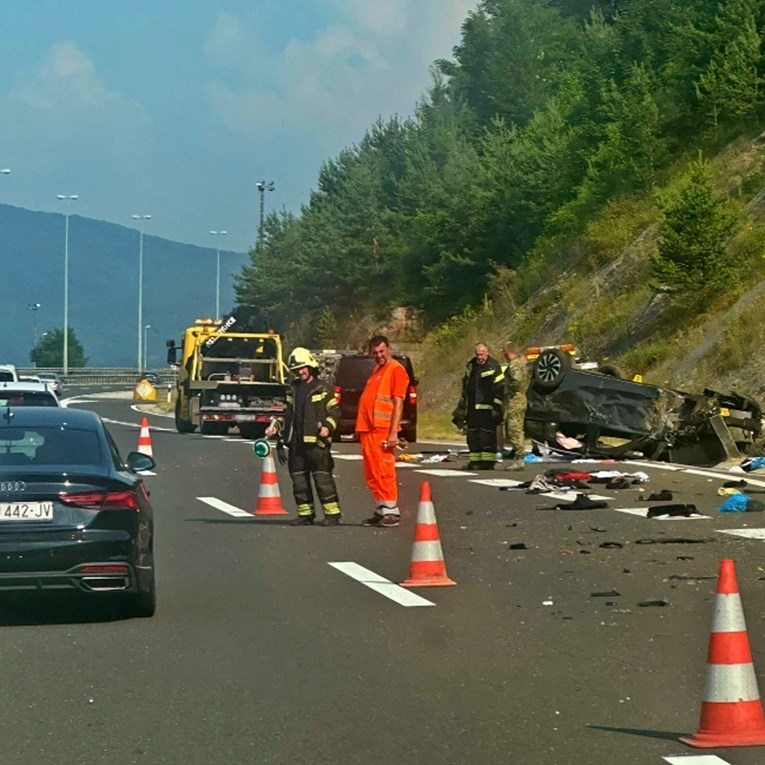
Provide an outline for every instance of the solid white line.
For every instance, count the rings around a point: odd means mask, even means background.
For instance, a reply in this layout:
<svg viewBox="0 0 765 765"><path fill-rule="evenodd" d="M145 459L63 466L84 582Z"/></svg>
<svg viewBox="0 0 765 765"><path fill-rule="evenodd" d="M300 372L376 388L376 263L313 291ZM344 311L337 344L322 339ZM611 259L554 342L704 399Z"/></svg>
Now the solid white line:
<svg viewBox="0 0 765 765"><path fill-rule="evenodd" d="M684 469L682 467L664 463L660 463L644 461L645 462L635 461L626 461L621 464L638 466L644 469L650 467L670 471L679 471Z"/></svg>
<svg viewBox="0 0 765 765"><path fill-rule="evenodd" d="M728 761L722 759L715 755L704 754L706 755L686 755L661 758L671 765L731 765Z"/></svg>
<svg viewBox="0 0 765 765"><path fill-rule="evenodd" d="M404 607L435 606L435 603L429 601L377 574L353 562L331 562L327 563L334 568Z"/></svg>
<svg viewBox="0 0 765 765"><path fill-rule="evenodd" d="M765 487L765 481L753 479L749 474L743 473L734 473L732 477L730 472L724 473L716 473L709 471L694 469L688 469L683 472L695 475L705 476L722 480L734 480L743 478L748 484L759 487Z"/></svg>
<svg viewBox="0 0 765 765"><path fill-rule="evenodd" d="M216 509L236 517L246 517L254 520L254 518L251 514L225 502L215 497L197 497L197 499L207 504Z"/></svg>

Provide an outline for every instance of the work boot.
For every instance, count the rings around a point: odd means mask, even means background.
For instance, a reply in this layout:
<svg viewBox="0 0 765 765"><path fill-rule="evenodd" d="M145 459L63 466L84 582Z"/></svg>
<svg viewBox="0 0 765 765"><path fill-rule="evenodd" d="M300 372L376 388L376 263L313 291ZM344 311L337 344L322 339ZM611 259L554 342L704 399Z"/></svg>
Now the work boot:
<svg viewBox="0 0 765 765"><path fill-rule="evenodd" d="M290 524L292 526L308 526L313 525L314 521L314 516L303 516L301 515L291 521Z"/></svg>
<svg viewBox="0 0 765 765"><path fill-rule="evenodd" d="M325 516L324 520L321 522L321 526L328 527L340 526L340 515L338 514L331 515Z"/></svg>
<svg viewBox="0 0 765 765"><path fill-rule="evenodd" d="M480 463L478 462L471 461L461 468L466 471L475 471L480 470Z"/></svg>
<svg viewBox="0 0 765 765"><path fill-rule="evenodd" d="M400 516L392 514L383 515L378 525L380 527L386 528L395 527L399 526L400 522Z"/></svg>
<svg viewBox="0 0 765 765"><path fill-rule="evenodd" d="M375 527L379 526L383 516L381 514L375 513L373 516L367 519L362 522L362 526L369 527Z"/></svg>
<svg viewBox="0 0 765 765"><path fill-rule="evenodd" d="M525 463L521 460L515 459L508 464L504 466L504 471L519 471L524 469Z"/></svg>

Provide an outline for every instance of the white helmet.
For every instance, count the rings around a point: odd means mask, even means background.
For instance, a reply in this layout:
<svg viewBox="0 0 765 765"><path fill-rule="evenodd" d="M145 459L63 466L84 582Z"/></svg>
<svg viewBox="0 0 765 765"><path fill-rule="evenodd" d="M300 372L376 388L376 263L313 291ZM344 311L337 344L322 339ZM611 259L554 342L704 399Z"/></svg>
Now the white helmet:
<svg viewBox="0 0 765 765"><path fill-rule="evenodd" d="M310 367L316 369L318 368L318 363L309 350L302 347L296 347L289 356L287 367L292 371L296 371L303 367Z"/></svg>

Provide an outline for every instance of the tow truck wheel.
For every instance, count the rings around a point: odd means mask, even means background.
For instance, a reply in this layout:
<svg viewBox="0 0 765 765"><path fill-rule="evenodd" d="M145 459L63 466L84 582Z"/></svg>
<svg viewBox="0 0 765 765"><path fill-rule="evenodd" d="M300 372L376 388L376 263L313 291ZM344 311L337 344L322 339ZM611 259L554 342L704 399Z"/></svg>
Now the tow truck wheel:
<svg viewBox="0 0 765 765"><path fill-rule="evenodd" d="M550 348L543 351L535 361L531 371L532 384L538 389L544 391L551 391L558 387L567 373L571 365L569 354L554 348Z"/></svg>
<svg viewBox="0 0 765 765"><path fill-rule="evenodd" d="M180 398L177 398L175 405L175 422L176 428L179 433L193 433L196 428L192 423L181 416L181 405Z"/></svg>

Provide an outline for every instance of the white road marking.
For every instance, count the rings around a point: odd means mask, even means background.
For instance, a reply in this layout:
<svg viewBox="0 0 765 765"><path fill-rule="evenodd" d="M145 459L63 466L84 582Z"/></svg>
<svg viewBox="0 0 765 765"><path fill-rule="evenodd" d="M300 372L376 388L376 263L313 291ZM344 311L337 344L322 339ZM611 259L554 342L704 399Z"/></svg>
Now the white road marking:
<svg viewBox="0 0 765 765"><path fill-rule="evenodd" d="M476 475L477 473L455 469L418 469L417 472L429 475L446 477L455 476L462 477Z"/></svg>
<svg viewBox="0 0 765 765"><path fill-rule="evenodd" d="M591 494L585 491L575 491L558 492L541 492L536 496L541 496L559 500L572 502L576 500L577 496L585 493L588 499L602 501L609 501L613 499L612 497L593 494Z"/></svg>
<svg viewBox="0 0 765 765"><path fill-rule="evenodd" d="M664 463L632 461L626 461L620 464L623 464L637 466L643 468L650 467L673 472L684 470L684 468L677 466Z"/></svg>
<svg viewBox="0 0 765 765"><path fill-rule="evenodd" d="M741 529L719 530L719 533L723 533L750 539L765 540L765 528L755 528L751 529Z"/></svg>
<svg viewBox="0 0 765 765"><path fill-rule="evenodd" d="M729 472L725 473L714 473L710 471L692 469L688 469L683 472L695 475L705 476L722 480L736 480L732 478ZM750 477L750 475L745 473L743 475L739 473L735 473L734 476L740 476L749 484L759 487L765 487L765 481L755 479Z"/></svg>
<svg viewBox="0 0 765 765"><path fill-rule="evenodd" d="M330 562L327 564L334 568L402 606L407 607L436 606L433 602L429 601L377 574L353 562Z"/></svg>
<svg viewBox="0 0 765 765"><path fill-rule="evenodd" d="M663 516L659 516L649 519L652 520L684 520L710 519L712 517L699 514L688 516L671 516L667 515ZM640 517L647 518L648 507L635 507L631 508L614 508L615 511Z"/></svg>
<svg viewBox="0 0 765 765"><path fill-rule="evenodd" d="M361 461L363 458L361 454L333 454L334 458L337 459L352 461Z"/></svg>
<svg viewBox="0 0 765 765"><path fill-rule="evenodd" d="M509 479L472 479L468 481L471 483L485 485L493 487L502 487L515 488L525 483L520 481Z"/></svg>
<svg viewBox="0 0 765 765"><path fill-rule="evenodd" d="M246 517L255 520L253 515L239 508L229 504L215 497L197 497L197 499L205 503L218 510L220 510L234 517Z"/></svg>
<svg viewBox="0 0 765 765"><path fill-rule="evenodd" d="M704 754L706 755L686 755L665 757L661 758L671 765L731 765L728 761L722 759L715 755Z"/></svg>

